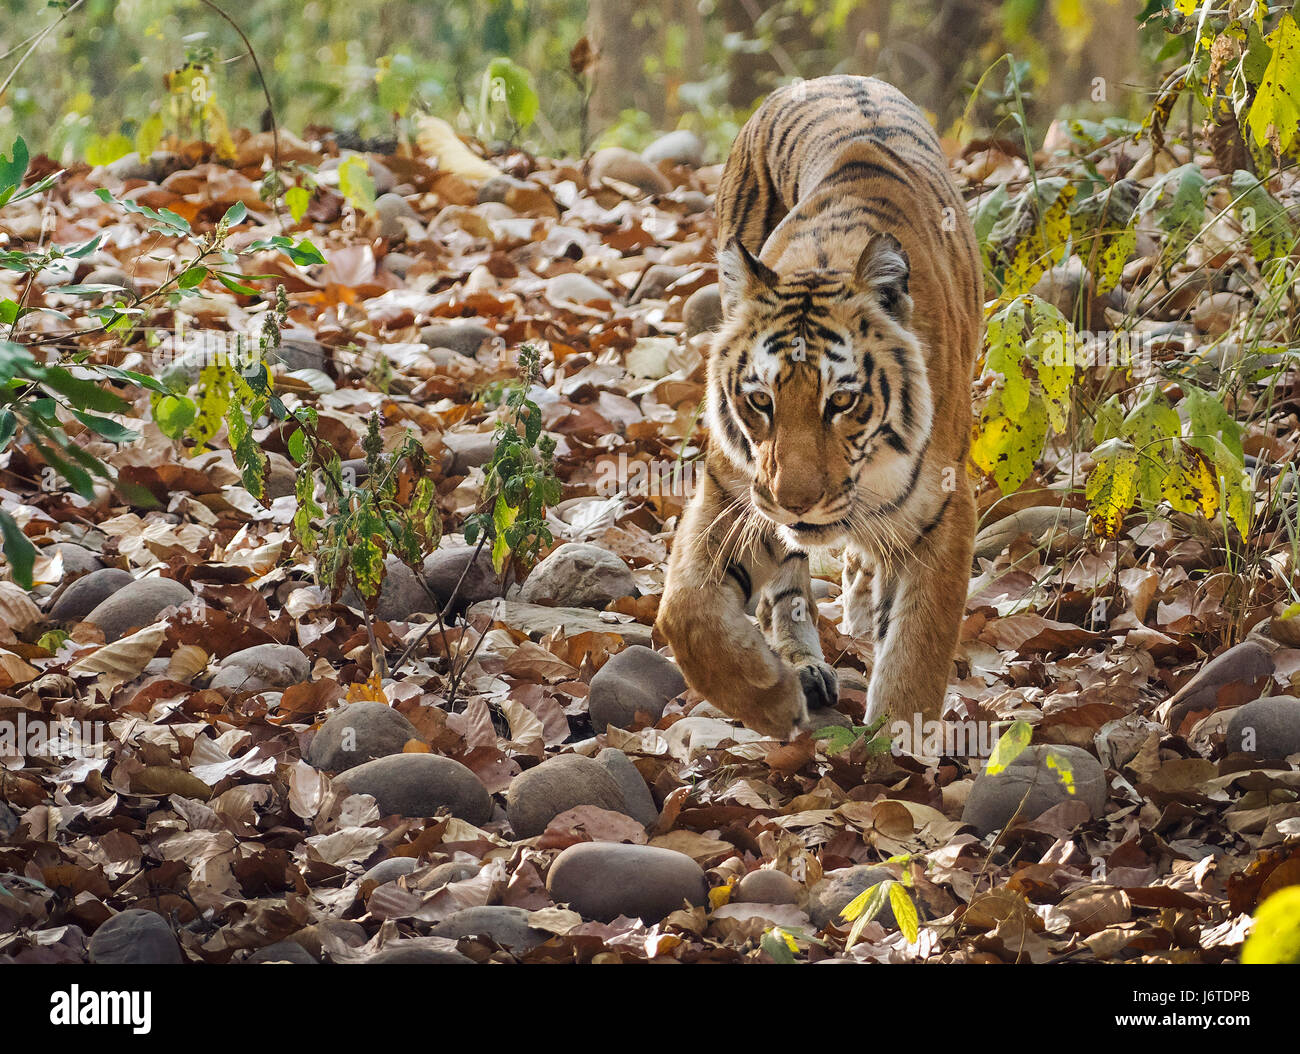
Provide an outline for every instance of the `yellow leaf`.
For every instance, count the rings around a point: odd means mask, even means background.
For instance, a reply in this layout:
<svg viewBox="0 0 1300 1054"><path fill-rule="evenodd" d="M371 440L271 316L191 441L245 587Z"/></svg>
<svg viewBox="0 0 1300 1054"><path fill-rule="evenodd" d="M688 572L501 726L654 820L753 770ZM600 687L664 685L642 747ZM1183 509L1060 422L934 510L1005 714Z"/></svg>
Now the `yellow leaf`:
<svg viewBox="0 0 1300 1054"><path fill-rule="evenodd" d="M346 692L346 702L373 701L389 703L379 674L375 671L367 681L354 683L348 686Z"/></svg>
<svg viewBox="0 0 1300 1054"><path fill-rule="evenodd" d="M1136 452L1126 444L1111 440L1096 450L1096 466L1089 476L1085 490L1092 528L1098 536L1109 539L1117 536L1125 514L1132 506L1137 496L1138 460Z"/></svg>

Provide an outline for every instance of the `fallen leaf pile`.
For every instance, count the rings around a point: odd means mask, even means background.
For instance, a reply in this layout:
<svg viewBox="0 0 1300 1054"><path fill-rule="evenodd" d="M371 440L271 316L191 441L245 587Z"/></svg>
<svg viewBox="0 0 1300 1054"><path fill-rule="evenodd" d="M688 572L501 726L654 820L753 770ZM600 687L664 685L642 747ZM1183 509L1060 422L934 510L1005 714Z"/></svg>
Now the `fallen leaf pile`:
<svg viewBox="0 0 1300 1054"><path fill-rule="evenodd" d="M42 483L40 454L19 440L0 475L2 504L40 549L33 592L0 583L0 790L0 961L328 961L723 962L837 958L878 962L1219 961L1236 959L1261 899L1300 880L1300 746L1278 752L1296 715L1252 754L1229 737L1229 721L1252 699L1290 694L1300 673L1300 620L1290 618L1297 390L1284 383L1247 434L1261 495L1292 488L1260 518L1249 548L1192 517L1131 518L1115 542L1084 537L1079 458L1053 449L1031 483L1009 499L981 482L982 533L950 702L954 720L1032 723L1035 743L1072 757L1076 788L1039 815L982 828L975 767L964 758L879 755L853 735L771 742L737 726L674 681L651 630L675 523L704 437L699 418L715 270L712 198L722 170L603 151L586 164L511 154L485 159L430 121L413 152L365 156L377 196L372 210L354 210L337 190L338 149L281 134L278 158L320 168L319 185L298 225L260 199L271 136L244 135L232 166L193 150L69 171L49 197L51 242L104 241L74 274L41 275L27 303L66 312L81 299L49 290L69 281L150 290L177 266L176 244L92 193L97 188L208 227L239 201L249 210L234 245L281 233L310 237L328 262L303 271L269 251L242 261L252 283L287 291L290 321L273 375L287 405L316 407L321 435L357 470L368 415L378 410L389 448L409 429L431 455L448 536L420 577L391 565L374 631L391 662L419 633L473 554L455 534L479 501L500 384L511 380L520 343L543 348L543 377L533 393L552 437L565 499L549 513L558 551L521 583L473 562L466 617L427 637L387 680L376 676L361 607L326 595L288 532L295 505L285 429L264 423L255 437L271 458L267 505L244 490L224 436L200 451L165 438L138 397L135 442L116 446L87 431L79 441L161 505L137 508L105 483L94 503ZM1194 356L1235 324L1230 303L1211 319L1203 298L1169 308L1148 268L1130 265L1109 307L1123 326L1180 325ZM872 648L839 632L838 561L831 553L815 561L824 649L841 674L841 723L862 724ZM218 291L151 314L155 332L254 333L273 298ZM126 343L103 335L62 337L97 362L185 378L186 363L140 330ZM876 881L905 879L921 924L910 942L889 910L867 923L850 947L842 908ZM954 157L954 171L971 198L1026 177L1024 159L985 143ZM17 244L40 237L43 202L7 211L3 227ZM66 335L68 321L52 311L26 317L23 340ZM452 706L443 659L471 656ZM1131 144L1114 141L1101 163L1132 170Z"/></svg>

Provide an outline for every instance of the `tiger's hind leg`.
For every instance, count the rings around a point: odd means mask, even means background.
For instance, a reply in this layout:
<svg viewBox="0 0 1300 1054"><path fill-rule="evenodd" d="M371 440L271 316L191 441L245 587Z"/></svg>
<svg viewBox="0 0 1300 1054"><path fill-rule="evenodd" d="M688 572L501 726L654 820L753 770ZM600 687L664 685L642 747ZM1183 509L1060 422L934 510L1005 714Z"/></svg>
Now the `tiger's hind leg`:
<svg viewBox="0 0 1300 1054"><path fill-rule="evenodd" d="M762 591L756 614L772 648L796 669L808 710L831 708L838 702L838 678L833 668L824 661L816 620L816 603L811 590L811 581L807 555L798 551L790 551L780 561Z"/></svg>
<svg viewBox="0 0 1300 1054"><path fill-rule="evenodd" d="M916 713L925 721L940 719L965 607L975 520L974 500L967 488L954 492L937 522L886 575L883 567L876 582L875 662L869 686L866 718L868 723L882 715L911 724Z"/></svg>

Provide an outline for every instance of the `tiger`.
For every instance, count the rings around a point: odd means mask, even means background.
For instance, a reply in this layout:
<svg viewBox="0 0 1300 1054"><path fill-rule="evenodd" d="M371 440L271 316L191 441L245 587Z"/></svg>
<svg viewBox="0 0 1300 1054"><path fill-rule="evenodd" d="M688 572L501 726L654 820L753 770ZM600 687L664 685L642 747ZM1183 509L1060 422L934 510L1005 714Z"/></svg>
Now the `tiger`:
<svg viewBox="0 0 1300 1054"><path fill-rule="evenodd" d="M788 738L817 725L817 712L838 701L838 677L822 654L810 574L810 551L843 547L843 632L874 641L865 719L940 719L966 602L976 516L966 464L972 423L971 378L983 323L983 268L973 229L934 132L918 107L894 86L875 78L839 75L797 82L772 93L745 124L731 150L717 191L718 283L722 314L708 351L706 390L707 447L703 472L675 530L656 625L691 688L725 713L763 735Z"/></svg>

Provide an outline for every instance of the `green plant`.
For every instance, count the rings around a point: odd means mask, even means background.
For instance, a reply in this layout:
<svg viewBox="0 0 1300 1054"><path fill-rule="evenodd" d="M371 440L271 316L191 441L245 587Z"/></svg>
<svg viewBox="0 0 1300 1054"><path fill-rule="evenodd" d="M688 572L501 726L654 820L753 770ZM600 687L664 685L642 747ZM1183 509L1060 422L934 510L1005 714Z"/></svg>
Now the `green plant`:
<svg viewBox="0 0 1300 1054"><path fill-rule="evenodd" d="M493 565L499 572L511 557L524 565L533 560L543 545L549 545L553 538L545 518L546 508L560 501L561 487L553 472L554 439L542 433L541 408L529 398L529 390L537 379L540 367L539 351L535 345L524 344L519 351L519 381L505 390L501 416L495 432L496 450L484 469L483 510L468 517L464 526L465 541L473 545L480 537L490 542Z"/></svg>
<svg viewBox="0 0 1300 1054"><path fill-rule="evenodd" d="M246 207L236 203L206 234L196 234L187 220L168 209L156 210L129 200L115 202L106 190L98 190L97 197L150 220L149 234L180 240L179 261L170 277L148 292L72 284L52 286L46 292L88 298L113 294L110 302L87 308L79 315L93 323L53 337L27 338L20 323L36 309L27 304L37 276L50 268L85 258L100 246L101 235L75 246L46 245L42 242L0 252L0 268L25 276L21 297L0 299L0 324L8 329L0 348L0 449L25 440L39 459L87 501L95 497L95 478L108 481L128 499L149 508L157 502L148 491L117 478L109 468L67 434L65 422L69 417L109 442L131 442L138 434L112 416L128 413L134 394L149 391L155 422L168 437L206 443L225 422L250 491L259 496L265 459L251 438L249 423L259 415L264 404L248 382L266 367L256 359L237 369L225 356L204 367L197 399L148 374L87 361L88 350L60 351L71 339L109 332L127 340L157 304L175 307L203 294L204 283L213 282L242 295L256 294L249 277L232 268L238 258L263 249L281 249L299 266L325 262L312 244L279 236L255 242L239 253L226 244L231 230L245 221ZM48 191L57 184L61 171L22 188L30 156L21 136L7 157L0 157L0 208ZM0 531L16 582L29 588L35 551L11 516L0 511ZM56 311L68 323L77 321ZM121 385L125 396L112 389Z"/></svg>

